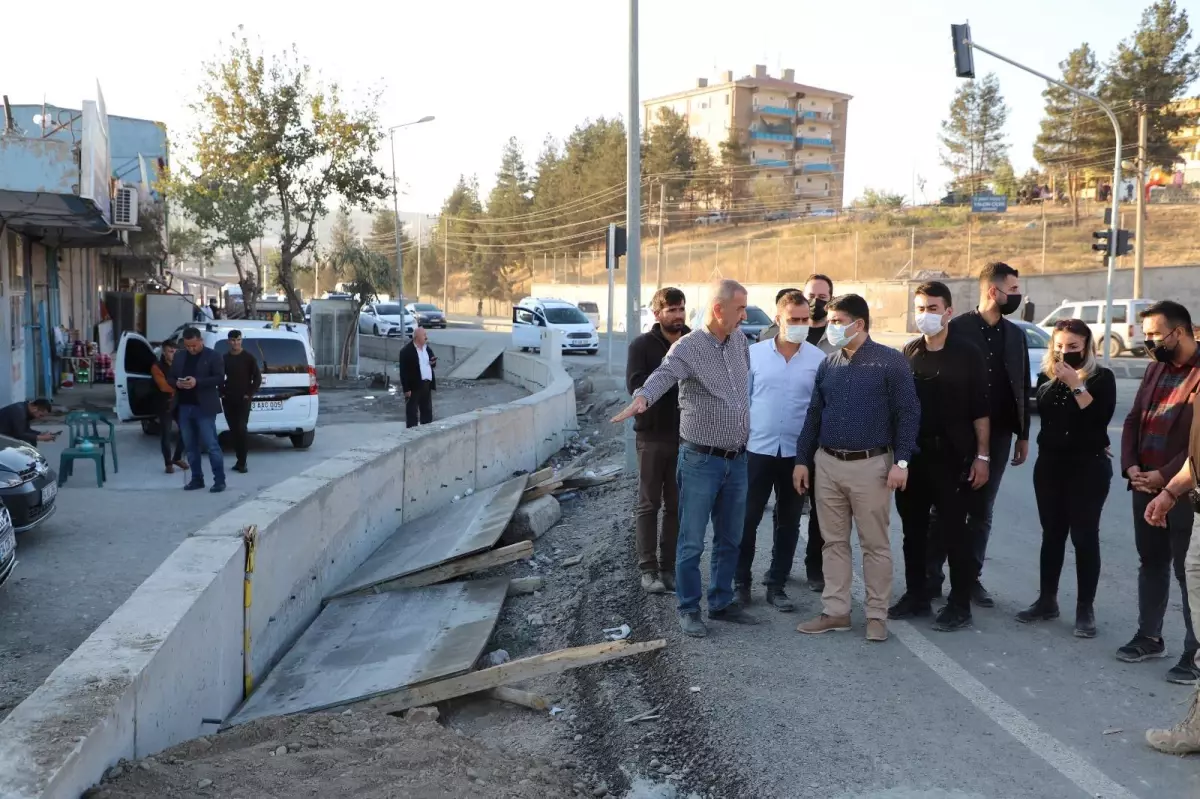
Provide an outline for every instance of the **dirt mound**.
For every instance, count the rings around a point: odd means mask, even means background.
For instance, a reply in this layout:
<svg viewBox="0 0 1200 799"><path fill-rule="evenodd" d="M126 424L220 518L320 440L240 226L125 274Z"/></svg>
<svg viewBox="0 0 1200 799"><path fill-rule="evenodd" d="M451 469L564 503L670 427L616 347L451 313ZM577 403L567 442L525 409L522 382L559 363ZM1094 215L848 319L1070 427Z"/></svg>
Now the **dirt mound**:
<svg viewBox="0 0 1200 799"><path fill-rule="evenodd" d="M264 799L304 797L353 797L357 799L492 797L544 799L577 795L563 775L545 762L487 747L431 721L414 723L380 713L356 711L346 714L316 714L266 719L186 743L139 762L121 764L109 770L104 781L85 794L85 799L171 799L186 797L219 797Z"/></svg>

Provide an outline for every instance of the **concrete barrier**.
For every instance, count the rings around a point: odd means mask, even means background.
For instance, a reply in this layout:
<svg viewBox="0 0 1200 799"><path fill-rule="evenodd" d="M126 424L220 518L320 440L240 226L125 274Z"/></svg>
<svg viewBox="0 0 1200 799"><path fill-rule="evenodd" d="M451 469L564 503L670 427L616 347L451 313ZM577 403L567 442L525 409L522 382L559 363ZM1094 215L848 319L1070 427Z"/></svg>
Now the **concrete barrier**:
<svg viewBox="0 0 1200 799"><path fill-rule="evenodd" d="M498 484L518 470L531 471L561 447L575 426L574 383L558 363L511 351L503 356L504 379L538 393L510 404L490 407L388 436L325 461L237 506L193 534L29 697L0 724L0 798L77 797L120 759L145 757L184 741L213 731L243 700L243 586L245 551L240 534L247 524L258 525L258 541L250 619L252 675L260 679L315 617L324 594L341 582L402 522L437 510L457 494Z"/></svg>
<svg viewBox="0 0 1200 799"><path fill-rule="evenodd" d="M395 364L398 360L399 353L408 340L397 337L390 338L368 335L359 335L359 355ZM451 345L431 338L430 342L438 357L439 374L448 374L450 367L469 355L473 348ZM434 331L433 336L438 335Z"/></svg>

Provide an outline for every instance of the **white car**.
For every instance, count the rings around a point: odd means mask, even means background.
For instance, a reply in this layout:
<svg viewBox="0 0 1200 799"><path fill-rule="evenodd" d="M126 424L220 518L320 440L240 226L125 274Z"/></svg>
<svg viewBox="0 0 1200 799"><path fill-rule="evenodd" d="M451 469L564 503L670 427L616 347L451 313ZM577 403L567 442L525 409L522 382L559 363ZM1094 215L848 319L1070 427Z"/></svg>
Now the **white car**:
<svg viewBox="0 0 1200 799"><path fill-rule="evenodd" d="M314 441L319 409L319 397L314 355L305 325L282 324L279 328L257 326L253 321L241 327L244 348L256 358L263 376L262 386L252 400L247 432L289 438L294 447L306 450ZM140 334L125 332L120 339L114 364L116 397L115 413L123 421L142 420L144 431L153 432L157 418L158 391L150 371L158 356L148 340ZM231 325L198 324L206 346L222 356L230 351L227 335ZM229 430L223 413L216 418L217 432ZM181 343L176 358L185 356ZM175 337L180 339L184 327L176 331Z"/></svg>
<svg viewBox="0 0 1200 799"><path fill-rule="evenodd" d="M1050 346L1050 335L1040 327L1024 321L1013 321L1024 332L1029 357L1030 383L1032 391L1028 405L1030 413L1036 412L1036 388L1048 379L1041 373L1042 363Z"/></svg>
<svg viewBox="0 0 1200 799"><path fill-rule="evenodd" d="M404 311L398 303L381 302L364 305L359 315L359 334L366 334L390 337L408 335L413 333L416 322L415 317L410 313Z"/></svg>
<svg viewBox="0 0 1200 799"><path fill-rule="evenodd" d="M1139 314L1156 301L1145 299L1113 299L1111 325L1111 338L1108 344L1109 355L1115 357L1126 351L1136 354L1144 350L1145 342ZM1039 326L1048 333L1052 333L1055 323L1065 319L1076 318L1087 324L1096 343L1097 354L1103 353L1102 345L1105 332L1105 319L1102 311L1104 300L1071 301L1065 299L1059 306L1042 320Z"/></svg>
<svg viewBox="0 0 1200 799"><path fill-rule="evenodd" d="M583 312L572 303L558 298L524 298L518 305L513 306L512 329L512 345L524 351L541 351L541 331L546 328L554 328L563 331L562 352L585 352L590 355L598 354L599 337L595 327Z"/></svg>

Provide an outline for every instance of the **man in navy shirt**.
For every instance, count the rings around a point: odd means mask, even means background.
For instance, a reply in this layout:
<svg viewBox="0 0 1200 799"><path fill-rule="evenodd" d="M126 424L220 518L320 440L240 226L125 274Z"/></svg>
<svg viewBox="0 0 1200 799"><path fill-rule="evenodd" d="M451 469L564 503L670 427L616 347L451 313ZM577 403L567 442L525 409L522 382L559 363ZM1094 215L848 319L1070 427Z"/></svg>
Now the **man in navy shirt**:
<svg viewBox="0 0 1200 799"><path fill-rule="evenodd" d="M823 613L796 629L807 634L849 630L852 572L850 534L852 525L857 528L863 555L863 571L866 588L867 641L885 641L892 580L892 560L888 531L892 491L905 489L920 420L920 406L909 365L902 353L869 339L869 305L861 296L850 294L834 298L828 305L827 339L840 351L829 356L818 370L815 387L797 447L794 481L798 493L814 488L823 539Z"/></svg>

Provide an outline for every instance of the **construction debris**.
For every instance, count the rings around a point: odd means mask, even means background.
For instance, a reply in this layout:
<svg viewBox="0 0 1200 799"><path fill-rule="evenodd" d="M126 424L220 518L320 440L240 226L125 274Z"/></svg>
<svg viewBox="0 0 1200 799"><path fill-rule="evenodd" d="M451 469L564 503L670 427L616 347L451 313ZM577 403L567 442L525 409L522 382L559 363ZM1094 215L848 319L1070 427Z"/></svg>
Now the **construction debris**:
<svg viewBox="0 0 1200 799"><path fill-rule="evenodd" d="M501 537L501 541L507 545L524 541L532 541L537 539L561 519L561 509L558 501L552 496L547 495L518 507Z"/></svg>
<svg viewBox="0 0 1200 799"><path fill-rule="evenodd" d="M511 596L531 594L542 589L544 584L543 577L524 577L510 579L507 595Z"/></svg>
<svg viewBox="0 0 1200 799"><path fill-rule="evenodd" d="M490 689L487 694L490 698L538 711L547 711L551 707L548 699L538 694L504 686Z"/></svg>
<svg viewBox="0 0 1200 799"><path fill-rule="evenodd" d="M605 635L606 639L612 641L617 641L626 639L631 635L632 631L631 627L627 624L621 624L619 627L607 628L602 631Z"/></svg>
<svg viewBox="0 0 1200 799"><path fill-rule="evenodd" d="M617 480L623 468L619 466L611 466L596 472L589 470L580 474L571 475L562 480L563 488L567 489L576 488L589 488L607 484Z"/></svg>
<svg viewBox="0 0 1200 799"><path fill-rule="evenodd" d="M516 544L505 546L462 558L404 577L372 586L368 591L375 593L419 587L445 582L452 579L512 562L533 557L533 544L527 540Z"/></svg>
<svg viewBox="0 0 1200 799"><path fill-rule="evenodd" d="M560 565L564 567L570 567L578 565L582 563L583 557L582 555L576 555L562 560Z"/></svg>

